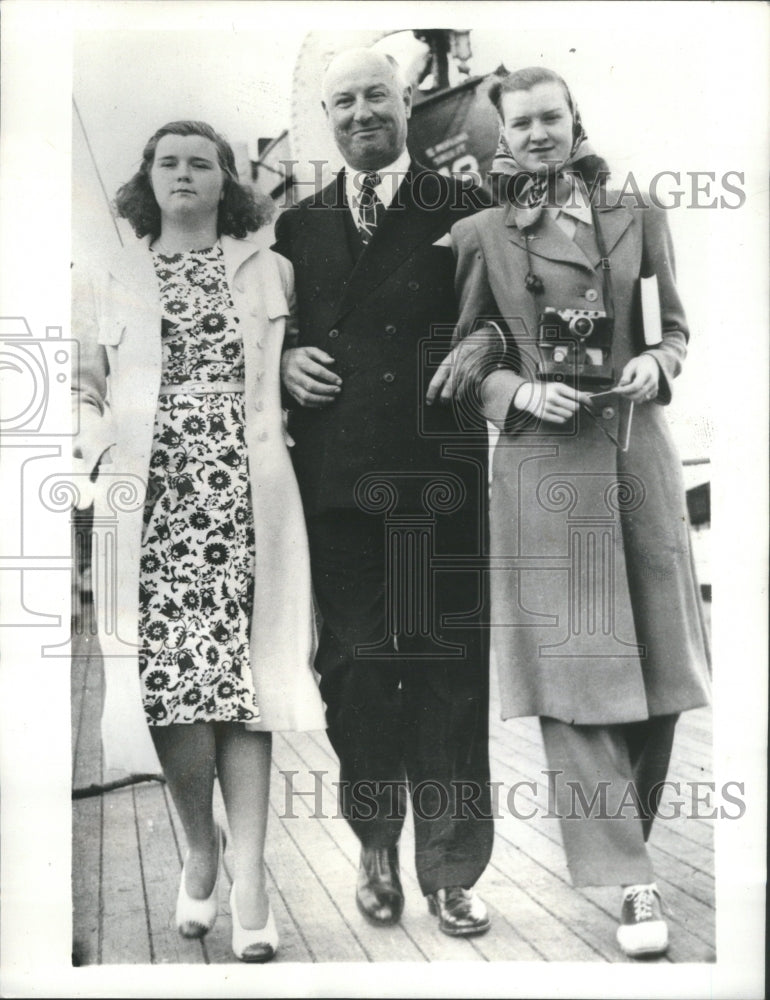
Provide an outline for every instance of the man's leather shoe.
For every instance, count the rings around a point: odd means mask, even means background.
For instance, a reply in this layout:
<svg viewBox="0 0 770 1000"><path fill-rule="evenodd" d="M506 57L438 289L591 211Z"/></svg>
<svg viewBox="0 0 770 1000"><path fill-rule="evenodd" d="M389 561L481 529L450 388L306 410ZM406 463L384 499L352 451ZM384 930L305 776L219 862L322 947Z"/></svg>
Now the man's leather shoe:
<svg viewBox="0 0 770 1000"><path fill-rule="evenodd" d="M356 901L359 911L372 923L379 926L393 925L398 922L403 911L404 899L401 883L397 848L372 848L362 847L356 894Z"/></svg>
<svg viewBox="0 0 770 1000"><path fill-rule="evenodd" d="M429 910L434 916L438 916L440 930L451 936L471 936L485 933L490 928L490 920L484 903L473 891L458 887L450 887L445 889L440 889L427 896Z"/></svg>

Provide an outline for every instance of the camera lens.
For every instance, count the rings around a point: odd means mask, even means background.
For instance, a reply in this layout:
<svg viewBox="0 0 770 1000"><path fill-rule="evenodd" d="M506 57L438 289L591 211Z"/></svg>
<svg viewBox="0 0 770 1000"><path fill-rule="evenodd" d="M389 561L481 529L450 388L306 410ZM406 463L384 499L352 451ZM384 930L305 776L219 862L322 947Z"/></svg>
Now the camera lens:
<svg viewBox="0 0 770 1000"><path fill-rule="evenodd" d="M592 333L594 325L592 320L589 318L584 316L574 317L570 325L572 330L578 337L585 338Z"/></svg>

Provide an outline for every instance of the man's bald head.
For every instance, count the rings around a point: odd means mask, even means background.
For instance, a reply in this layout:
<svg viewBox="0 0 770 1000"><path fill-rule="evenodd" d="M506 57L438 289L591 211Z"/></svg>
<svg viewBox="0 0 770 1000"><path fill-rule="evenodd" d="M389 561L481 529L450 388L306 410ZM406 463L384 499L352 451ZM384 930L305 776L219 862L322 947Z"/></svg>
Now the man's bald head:
<svg viewBox="0 0 770 1000"><path fill-rule="evenodd" d="M345 50L333 59L326 71L322 86L323 99L322 103L338 147L349 165L360 170L377 170L393 162L406 147L407 121L411 113L411 88L406 85L397 62L389 55L365 48Z"/></svg>
<svg viewBox="0 0 770 1000"><path fill-rule="evenodd" d="M349 73L370 72L388 81L401 93L408 88L399 64L391 55L369 48L359 47L342 51L333 58L325 70L322 83L322 96L324 105L328 105L329 97L340 75L344 79Z"/></svg>

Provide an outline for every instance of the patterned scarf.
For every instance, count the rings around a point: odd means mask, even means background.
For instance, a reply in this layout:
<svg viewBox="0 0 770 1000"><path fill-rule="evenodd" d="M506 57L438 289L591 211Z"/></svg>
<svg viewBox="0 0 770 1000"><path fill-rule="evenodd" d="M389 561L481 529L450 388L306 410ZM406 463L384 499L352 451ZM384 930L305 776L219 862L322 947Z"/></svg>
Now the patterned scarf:
<svg viewBox="0 0 770 1000"><path fill-rule="evenodd" d="M560 181L559 191L565 181L571 186L574 182L574 175L580 173L576 163L585 157L596 155L588 142L588 137L583 126L579 110L571 94L567 91L568 104L573 117L573 141L570 153L566 161L558 166L546 165L536 171L527 170L518 163L505 135L504 126L500 123L498 146L489 172L497 182L506 181L499 186L509 193L509 200L514 208L514 218L518 229L524 229L533 226L539 219L545 206L552 201ZM510 182L508 178L516 178Z"/></svg>

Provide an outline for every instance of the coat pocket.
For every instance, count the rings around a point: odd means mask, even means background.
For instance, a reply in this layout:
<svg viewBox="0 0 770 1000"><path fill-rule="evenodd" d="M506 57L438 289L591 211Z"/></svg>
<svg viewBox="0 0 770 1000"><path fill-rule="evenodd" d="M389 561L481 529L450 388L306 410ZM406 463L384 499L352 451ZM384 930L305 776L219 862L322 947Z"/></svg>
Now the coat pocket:
<svg viewBox="0 0 770 1000"><path fill-rule="evenodd" d="M105 322L99 325L97 337L98 343L107 346L117 346L121 341L126 329L126 324L123 318L119 317L109 317Z"/></svg>
<svg viewBox="0 0 770 1000"><path fill-rule="evenodd" d="M278 288L271 287L265 289L263 304L266 316L271 320L289 316L290 312L289 304L283 291Z"/></svg>

